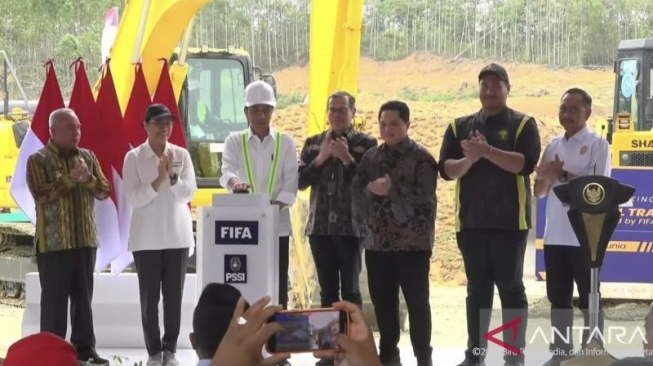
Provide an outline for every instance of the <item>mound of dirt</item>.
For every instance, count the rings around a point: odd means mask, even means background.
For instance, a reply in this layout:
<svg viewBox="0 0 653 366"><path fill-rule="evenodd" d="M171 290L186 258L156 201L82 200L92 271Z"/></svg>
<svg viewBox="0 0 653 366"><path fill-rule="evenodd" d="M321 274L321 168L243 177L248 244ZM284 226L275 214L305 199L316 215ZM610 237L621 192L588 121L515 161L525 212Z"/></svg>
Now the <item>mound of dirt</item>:
<svg viewBox="0 0 653 366"><path fill-rule="evenodd" d="M389 62L378 62L365 58L361 60L360 91L357 101L359 116L364 116L366 121L366 131L374 136L379 137L376 121L377 108L384 102L391 99L401 99L407 102L411 109L412 124L409 132L414 139L430 149L437 159L444 130L454 118L475 112L481 107L476 95L478 71L491 60L454 60L425 53L417 53L401 61ZM538 121L543 145L561 131L557 119L557 110L560 96L570 87L579 87L588 91L594 99L593 113L590 120L592 126L599 120L608 116L612 110L612 96L614 76L611 70L591 70L580 68L551 68L541 65L506 62L502 65L508 70L512 86L508 104L513 108L535 116ZM441 285L461 285L465 283L464 267L455 241L454 228L454 183L440 180L438 190L438 213L437 234L431 272L432 280ZM276 111L272 123L294 136L298 147L302 146L305 136L308 107L304 105L295 105ZM307 67L291 67L275 74L280 94L302 93L308 93L309 73Z"/></svg>

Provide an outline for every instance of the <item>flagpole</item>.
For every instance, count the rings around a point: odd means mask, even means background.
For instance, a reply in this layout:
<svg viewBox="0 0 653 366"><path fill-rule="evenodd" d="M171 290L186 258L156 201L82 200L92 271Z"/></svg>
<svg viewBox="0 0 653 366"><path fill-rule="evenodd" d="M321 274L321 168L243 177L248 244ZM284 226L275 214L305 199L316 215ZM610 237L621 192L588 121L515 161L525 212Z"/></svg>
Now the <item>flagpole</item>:
<svg viewBox="0 0 653 366"><path fill-rule="evenodd" d="M132 55L132 64L135 64L139 62L141 55L141 49L145 33L147 23L147 19L149 15L151 0L145 0L141 14L141 17L136 39Z"/></svg>

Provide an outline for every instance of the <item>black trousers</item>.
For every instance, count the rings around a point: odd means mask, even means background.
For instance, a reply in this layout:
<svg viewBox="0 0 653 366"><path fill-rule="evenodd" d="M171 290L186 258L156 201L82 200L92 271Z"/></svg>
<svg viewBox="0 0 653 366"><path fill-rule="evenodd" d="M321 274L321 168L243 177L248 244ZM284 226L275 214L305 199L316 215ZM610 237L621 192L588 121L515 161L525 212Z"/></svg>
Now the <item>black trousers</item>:
<svg viewBox="0 0 653 366"><path fill-rule="evenodd" d="M96 341L94 333L92 310L91 306L93 293L94 280L93 275L96 259L96 248L81 248L80 249L62 250L37 254L37 263L41 288L40 330L53 333L65 339L67 332L67 321L68 303L70 298L71 335L70 340L77 350L79 359L87 359L95 356L95 347Z"/></svg>
<svg viewBox="0 0 653 366"><path fill-rule="evenodd" d="M501 299L503 324L520 317L521 321L517 328L517 337L513 345L521 350L525 348L525 334L528 318L528 304L523 281L523 265L528 231L508 230L463 230L457 234L457 242L463 258L467 280L467 296L466 300L468 343L466 352L466 359L479 361L478 350L475 356L474 348L481 348L480 354L484 356L487 349L487 341L484 336L488 331L493 304L494 286L496 284ZM524 355L514 354L506 350L505 361L520 361L524 359ZM503 334L503 339L509 340L513 339L512 329L507 329Z"/></svg>
<svg viewBox="0 0 653 366"><path fill-rule="evenodd" d="M379 353L382 361L399 356L399 350L397 346L400 339L399 288L403 292L407 307L410 326L410 337L414 353L419 363L426 363L431 359L432 349L430 345L431 337L431 311L429 299L429 275L431 251L413 251L393 252L365 250L365 256L370 296L374 307L375 315L380 332Z"/></svg>
<svg viewBox="0 0 653 366"><path fill-rule="evenodd" d="M189 248L182 249L146 250L133 252L139 283L142 324L145 342L148 354L152 356L164 351L176 352L177 342L180 330L182 300ZM162 339L160 334L158 306L162 293L163 297L163 313L164 335Z"/></svg>
<svg viewBox="0 0 653 366"><path fill-rule="evenodd" d="M547 296L551 304L551 324L558 332L554 334L553 344L550 345L550 349L558 354L563 354L573 350L573 338L565 336L576 334L571 328L573 324L573 288L575 280L579 295L578 307L583 314L585 327L589 327L589 314L588 309L591 278L589 260L582 252L582 248L562 245L544 245ZM599 318L598 327L603 332L604 318L601 301L599 301ZM583 331L582 345L586 345L589 331ZM568 342L558 335L564 335Z"/></svg>
<svg viewBox="0 0 653 366"><path fill-rule="evenodd" d="M289 292L288 285L288 281L289 273L288 275L289 265L289 236L280 236L279 239L279 305L283 306L284 309L287 309L289 299L288 292Z"/></svg>
<svg viewBox="0 0 653 366"><path fill-rule="evenodd" d="M362 264L361 257L362 249L358 238L349 236L310 236L309 240L320 287L321 307L331 307L333 303L340 301L340 291L342 295L342 299L362 306L362 299L359 286L359 278Z"/></svg>

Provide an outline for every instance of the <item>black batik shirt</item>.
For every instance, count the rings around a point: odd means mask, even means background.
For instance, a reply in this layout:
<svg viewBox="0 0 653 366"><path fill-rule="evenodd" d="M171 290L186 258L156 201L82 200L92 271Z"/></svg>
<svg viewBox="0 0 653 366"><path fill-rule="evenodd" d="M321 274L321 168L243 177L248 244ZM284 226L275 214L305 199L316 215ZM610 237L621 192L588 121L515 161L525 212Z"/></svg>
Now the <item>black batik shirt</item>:
<svg viewBox="0 0 653 366"><path fill-rule="evenodd" d="M350 155L355 160L346 166L338 158L330 158L319 167L315 166L315 160L319 153L322 142L326 139L332 139L332 134L330 130L308 138L305 143L300 154L298 189L303 190L310 187L310 209L305 234L310 235L341 236L359 236L359 229L352 223L350 188L351 184L363 155L371 148L377 146L377 141L372 137L351 127L343 134L347 141Z"/></svg>

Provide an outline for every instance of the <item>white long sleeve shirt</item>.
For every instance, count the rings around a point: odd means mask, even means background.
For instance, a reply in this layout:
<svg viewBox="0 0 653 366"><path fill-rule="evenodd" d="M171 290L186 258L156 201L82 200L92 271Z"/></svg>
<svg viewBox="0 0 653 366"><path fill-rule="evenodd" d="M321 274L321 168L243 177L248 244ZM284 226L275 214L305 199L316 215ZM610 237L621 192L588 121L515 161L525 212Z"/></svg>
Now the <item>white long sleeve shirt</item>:
<svg viewBox="0 0 653 366"><path fill-rule="evenodd" d="M295 202L298 188L298 161L295 142L291 136L285 133L280 133L282 158L274 186L275 188L273 193L268 192L268 179L274 158L275 146L275 132L271 127L269 133L262 141L252 133L251 129L247 129L247 137L249 146L251 162L258 192L269 194L271 201L278 201L290 206ZM247 182L247 173L242 148L242 131L228 136L225 142L222 160L222 175L219 183L231 191L233 189L227 184L233 177L240 181ZM285 208L280 212L279 221L279 236L289 236L291 231L289 208Z"/></svg>
<svg viewBox="0 0 653 366"><path fill-rule="evenodd" d="M154 153L149 143L146 142L127 153L124 161L123 172L123 178L126 198L132 209L128 248L132 251L189 248L193 247L194 242L191 213L188 204L192 199L197 189L195 173L188 150L170 143L166 144L165 151L172 151L174 172L178 174L178 180L174 185L170 185L170 181L166 180L158 187L158 191L152 187L152 183L158 176L158 166L160 158Z"/></svg>
<svg viewBox="0 0 653 366"><path fill-rule="evenodd" d="M568 139L563 135L555 138L548 144L541 158L543 162L549 162L555 160L556 154L564 162L563 169L576 176L594 175L611 176L611 158L609 144L606 139L593 132L586 126ZM546 205L546 222L544 234L544 245L553 245L580 246L577 238L572 228L567 214L569 207L563 205L552 189L561 184L557 179L548 194Z"/></svg>

